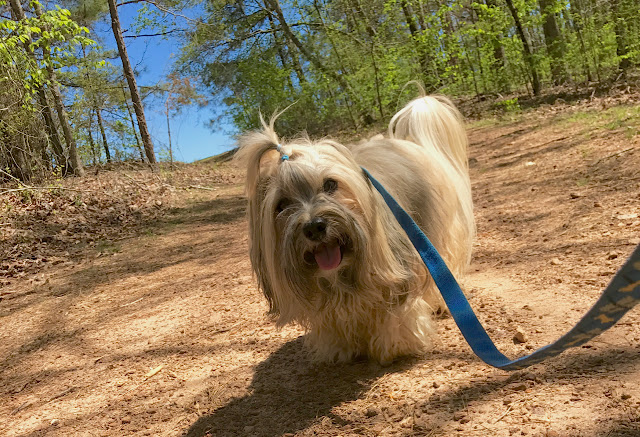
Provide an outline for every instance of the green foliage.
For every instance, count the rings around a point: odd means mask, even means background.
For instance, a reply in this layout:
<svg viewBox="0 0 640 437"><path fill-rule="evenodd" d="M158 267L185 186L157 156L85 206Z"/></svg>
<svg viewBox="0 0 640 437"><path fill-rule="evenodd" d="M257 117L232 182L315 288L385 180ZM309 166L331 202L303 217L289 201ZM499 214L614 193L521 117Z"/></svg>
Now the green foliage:
<svg viewBox="0 0 640 437"><path fill-rule="evenodd" d="M495 106L502 110L503 112L508 113L518 113L521 109L517 98L513 98L511 99L507 99L496 102Z"/></svg>
<svg viewBox="0 0 640 437"><path fill-rule="evenodd" d="M77 63L76 51L78 46L89 46L96 43L87 37L89 31L86 27L81 26L71 19L69 10L56 6L55 9L46 11L40 16L32 16L19 21L4 19L0 20L0 62L22 76L15 77L13 83L21 82L24 90L23 97L23 103L27 106L38 87L46 83L48 76L46 72L47 65L57 69ZM34 53L41 51L48 53L39 63L35 57L29 56L29 52ZM7 76L0 78L0 87L2 81L8 80ZM31 6L39 2L32 0Z"/></svg>
<svg viewBox="0 0 640 437"><path fill-rule="evenodd" d="M514 8L532 51L530 64L526 64L523 41L516 31L515 19L504 0L454 0L425 2L418 0L270 0L263 3L231 3L220 0L205 0L203 21L190 36L181 58L181 71L201 77L213 100L227 105L234 123L242 130L258 125L258 110L268 115L289 104L297 102L291 110L282 115L280 128L285 132L303 129L318 135L384 120L407 98L405 84L411 80L422 81L427 91L457 95L472 94L479 95L531 90L533 68L545 87L561 81L575 86L588 80L606 80L619 74L619 68L640 63L640 12L636 0L617 0L609 4L592 0L513 0ZM507 112L519 111L518 102L507 99L498 104ZM557 40L551 40L545 27L551 20L560 32ZM288 26L298 43L285 32Z"/></svg>
<svg viewBox="0 0 640 437"><path fill-rule="evenodd" d="M521 111L516 95L533 92L537 77L543 88L558 85L578 89L586 83L607 83L620 78L640 64L640 9L636 0L273 0L230 2L226 0L159 0L138 4L137 16L128 34L184 35L184 46L175 71L157 85L143 90L145 97L165 107L168 120L184 108L207 103L224 111L217 115L230 118L240 131L259 127L261 113L267 118L287 108L278 121L278 130L286 135L305 130L314 137L383 123L416 93L411 81L421 82L427 92L495 99L495 108L508 115ZM62 171L51 165L58 121L46 123L47 100L59 83L52 83L50 71L58 77L80 154L85 161L104 162L108 146L114 159L136 159L141 152L129 96L120 69L106 61L116 55L100 49L88 34L90 25L109 11L104 0L59 0L67 9L47 3L41 14L35 0L24 6L25 20L0 18L0 142L0 167L22 179L42 159L41 172ZM612 119L610 129L623 129L630 138L638 134L633 124ZM6 0L0 0L2 17L11 17Z"/></svg>

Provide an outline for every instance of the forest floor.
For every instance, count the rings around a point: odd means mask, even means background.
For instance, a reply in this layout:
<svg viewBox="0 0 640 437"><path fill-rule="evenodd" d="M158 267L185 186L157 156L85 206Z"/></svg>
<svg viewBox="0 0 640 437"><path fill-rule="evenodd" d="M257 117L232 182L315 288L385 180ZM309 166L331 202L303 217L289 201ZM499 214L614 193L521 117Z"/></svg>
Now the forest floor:
<svg viewBox="0 0 640 437"><path fill-rule="evenodd" d="M152 173L142 168L124 167L63 181L59 187L6 192L0 196L0 436L409 436L639 436L640 427L640 309L634 309L616 326L586 345L525 370L509 373L488 367L472 354L450 317L439 320L439 337L435 350L423 357L400 360L386 368L367 361L341 365L316 365L309 361L296 326L277 330L265 315L266 304L252 277L247 252L247 225L242 172L230 165L200 164ZM556 105L470 125L470 159L478 232L465 292L499 348L510 356L523 355L558 338L581 317L640 240L640 99L632 94L621 99L592 99L576 107ZM525 333L525 343L513 342L517 328Z"/></svg>

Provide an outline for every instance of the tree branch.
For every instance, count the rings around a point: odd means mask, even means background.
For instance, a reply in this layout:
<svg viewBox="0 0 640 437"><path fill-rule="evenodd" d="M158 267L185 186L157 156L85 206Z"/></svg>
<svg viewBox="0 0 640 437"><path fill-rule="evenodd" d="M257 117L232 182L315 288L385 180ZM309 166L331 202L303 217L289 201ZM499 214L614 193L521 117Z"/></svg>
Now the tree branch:
<svg viewBox="0 0 640 437"><path fill-rule="evenodd" d="M177 32L186 32L189 30L183 29L173 29L168 31L151 34L126 35L123 35L123 38L134 38L149 37L162 36L171 34Z"/></svg>
<svg viewBox="0 0 640 437"><path fill-rule="evenodd" d="M189 22L192 22L198 24L205 25L209 25L208 23L204 23L202 20L193 19L184 15L171 10L159 4L152 0L125 0L117 4L117 7L130 4L146 3L150 4L154 6L161 11L165 13L173 16L182 18Z"/></svg>

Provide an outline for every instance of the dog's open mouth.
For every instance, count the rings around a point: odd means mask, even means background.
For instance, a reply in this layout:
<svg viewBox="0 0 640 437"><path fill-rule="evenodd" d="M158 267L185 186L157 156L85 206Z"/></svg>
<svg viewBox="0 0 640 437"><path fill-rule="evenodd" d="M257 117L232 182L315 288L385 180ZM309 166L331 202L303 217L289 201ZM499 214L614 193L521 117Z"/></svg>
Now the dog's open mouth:
<svg viewBox="0 0 640 437"><path fill-rule="evenodd" d="M341 264L346 247L337 240L334 241L322 243L316 247L313 251L306 252L304 256L306 262L312 265L317 265L319 269L326 271L335 269Z"/></svg>

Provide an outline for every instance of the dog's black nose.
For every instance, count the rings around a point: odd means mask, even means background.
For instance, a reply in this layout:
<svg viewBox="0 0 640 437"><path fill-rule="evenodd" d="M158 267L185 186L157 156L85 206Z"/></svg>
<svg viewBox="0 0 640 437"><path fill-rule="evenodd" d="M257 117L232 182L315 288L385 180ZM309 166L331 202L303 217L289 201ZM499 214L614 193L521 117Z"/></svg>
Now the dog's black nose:
<svg viewBox="0 0 640 437"><path fill-rule="evenodd" d="M323 239L326 233L327 224L326 220L320 217L315 217L303 226L303 232L305 236L310 240L315 241L319 241Z"/></svg>

